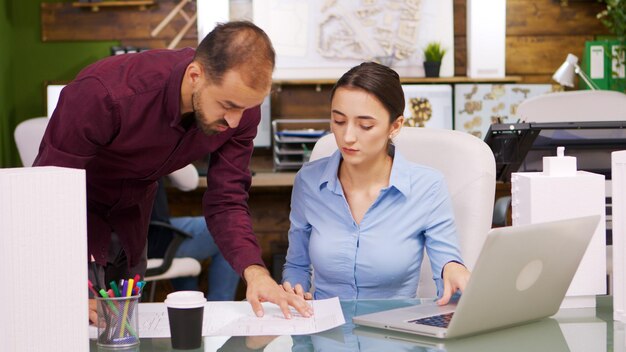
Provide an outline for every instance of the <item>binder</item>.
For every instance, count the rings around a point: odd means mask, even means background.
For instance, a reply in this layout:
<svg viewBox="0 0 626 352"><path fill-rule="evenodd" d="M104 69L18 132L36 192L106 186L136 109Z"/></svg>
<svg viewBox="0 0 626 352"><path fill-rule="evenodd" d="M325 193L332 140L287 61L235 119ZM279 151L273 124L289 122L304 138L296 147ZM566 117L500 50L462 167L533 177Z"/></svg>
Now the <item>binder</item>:
<svg viewBox="0 0 626 352"><path fill-rule="evenodd" d="M583 57L582 69L601 90L610 90L626 92L626 80L625 53L626 49L623 49L623 43L614 39L603 39L605 40L587 41L585 44L585 51ZM583 80L579 80L579 89L590 89Z"/></svg>

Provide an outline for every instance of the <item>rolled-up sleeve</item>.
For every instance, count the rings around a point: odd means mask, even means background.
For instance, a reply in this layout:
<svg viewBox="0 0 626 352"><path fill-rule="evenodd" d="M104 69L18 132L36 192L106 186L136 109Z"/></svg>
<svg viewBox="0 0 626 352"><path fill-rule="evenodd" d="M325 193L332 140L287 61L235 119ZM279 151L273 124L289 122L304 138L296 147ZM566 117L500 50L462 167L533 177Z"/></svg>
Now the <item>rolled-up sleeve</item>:
<svg viewBox="0 0 626 352"><path fill-rule="evenodd" d="M288 235L289 245L283 272L283 282L288 282L293 285L301 284L305 292L311 289L311 262L309 256L309 242L311 231L311 225L307 222L305 212L306 211L305 204L306 195L303 188L303 183L298 173L295 180L291 199L290 228Z"/></svg>

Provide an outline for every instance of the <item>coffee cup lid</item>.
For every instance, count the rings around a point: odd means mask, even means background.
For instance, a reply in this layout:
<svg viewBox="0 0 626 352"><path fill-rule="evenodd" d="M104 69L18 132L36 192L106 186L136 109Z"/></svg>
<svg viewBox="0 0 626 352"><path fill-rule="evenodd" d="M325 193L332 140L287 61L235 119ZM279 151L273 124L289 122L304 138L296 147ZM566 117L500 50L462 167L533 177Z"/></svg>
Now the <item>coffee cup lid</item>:
<svg viewBox="0 0 626 352"><path fill-rule="evenodd" d="M202 291L179 291L168 294L166 299L164 302L167 307L184 309L200 307L206 303L206 299Z"/></svg>

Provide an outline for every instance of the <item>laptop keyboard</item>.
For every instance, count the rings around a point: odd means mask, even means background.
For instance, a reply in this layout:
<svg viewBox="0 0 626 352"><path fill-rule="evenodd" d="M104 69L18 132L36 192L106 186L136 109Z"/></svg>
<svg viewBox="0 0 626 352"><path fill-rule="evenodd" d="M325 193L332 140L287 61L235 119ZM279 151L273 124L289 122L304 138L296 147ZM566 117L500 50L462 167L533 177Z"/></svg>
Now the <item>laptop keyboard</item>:
<svg viewBox="0 0 626 352"><path fill-rule="evenodd" d="M418 319L407 321L410 323L419 324L438 327L447 328L452 317L454 313L445 314Z"/></svg>

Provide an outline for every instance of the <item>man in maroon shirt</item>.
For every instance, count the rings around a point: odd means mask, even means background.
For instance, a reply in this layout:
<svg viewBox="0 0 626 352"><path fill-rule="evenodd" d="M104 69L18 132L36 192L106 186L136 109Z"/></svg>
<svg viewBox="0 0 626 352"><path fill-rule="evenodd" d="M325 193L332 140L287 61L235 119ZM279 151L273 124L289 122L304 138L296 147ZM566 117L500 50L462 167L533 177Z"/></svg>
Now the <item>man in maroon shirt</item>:
<svg viewBox="0 0 626 352"><path fill-rule="evenodd" d="M270 276L262 261L260 248L252 229L247 202L251 178L248 167L260 118L259 106L270 89L275 56L270 40L262 30L250 22L232 22L217 26L200 44L197 49L159 50L116 56L99 61L85 68L62 92L43 139L35 165L51 165L85 169L87 177L88 249L98 265L97 279L102 283L145 273L148 225L158 179L210 153L210 165L207 176L207 189L203 198L203 208L208 227L224 256L248 284L247 297L256 315L263 316L261 301L269 301L280 305L286 317L290 317L289 304L307 317L312 313L308 305L296 295L286 294ZM95 318L95 310L90 310L90 316Z"/></svg>

